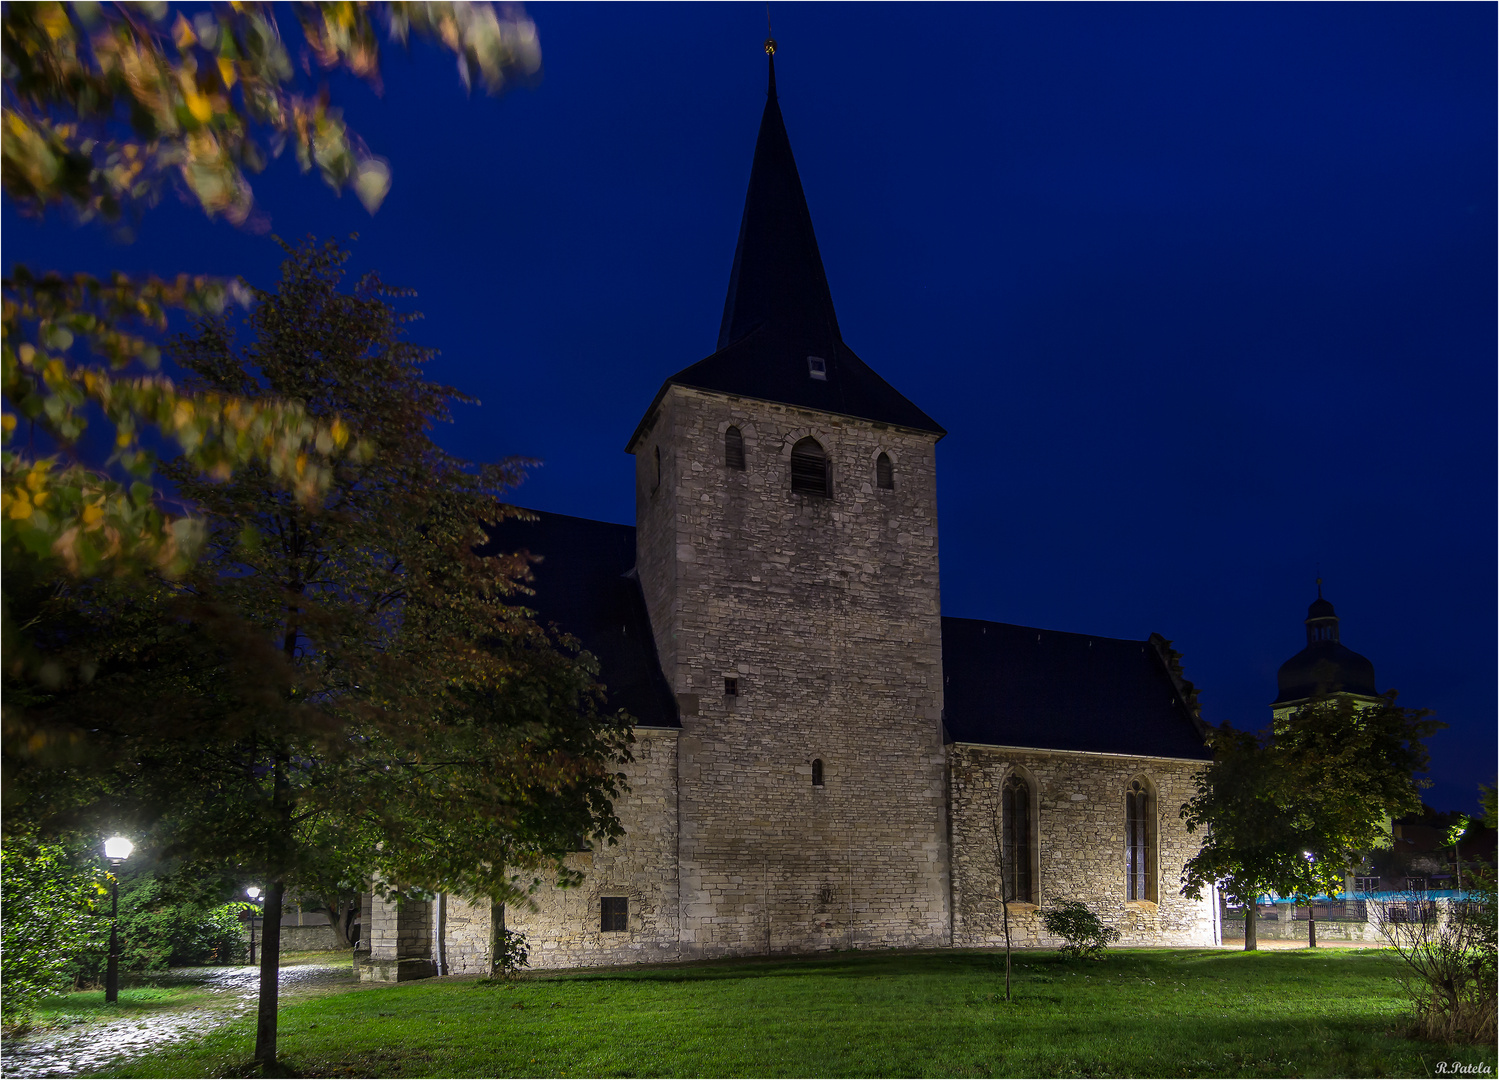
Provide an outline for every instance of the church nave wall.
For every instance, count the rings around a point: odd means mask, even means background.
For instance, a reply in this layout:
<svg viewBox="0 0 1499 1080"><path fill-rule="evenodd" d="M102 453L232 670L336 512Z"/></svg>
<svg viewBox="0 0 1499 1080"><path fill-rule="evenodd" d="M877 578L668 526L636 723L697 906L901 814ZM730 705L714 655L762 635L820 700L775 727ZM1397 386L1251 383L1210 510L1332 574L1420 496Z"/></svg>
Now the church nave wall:
<svg viewBox="0 0 1499 1080"><path fill-rule="evenodd" d="M1037 871L1035 891L1043 907L1051 901L1080 900L1122 934L1120 945L1210 945L1214 943L1212 901L1187 899L1180 892L1181 869L1200 847L1200 838L1186 832L1177 811L1192 796L1202 764L1180 760L1011 749L955 744L948 748L953 858L954 945L993 946L1004 942L992 807L1007 776L1018 768L1034 784L1032 837ZM1136 777L1148 779L1152 795L1151 882L1154 900L1127 900L1125 850L1125 790ZM1010 932L1015 946L1055 946L1059 943L1045 933L1035 904L1010 904Z"/></svg>

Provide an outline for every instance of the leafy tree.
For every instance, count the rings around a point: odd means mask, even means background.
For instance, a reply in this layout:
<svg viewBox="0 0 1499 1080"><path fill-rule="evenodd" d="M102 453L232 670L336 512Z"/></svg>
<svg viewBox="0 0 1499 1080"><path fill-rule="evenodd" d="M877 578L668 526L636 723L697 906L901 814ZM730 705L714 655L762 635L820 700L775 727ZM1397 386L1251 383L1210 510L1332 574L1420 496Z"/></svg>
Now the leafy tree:
<svg viewBox="0 0 1499 1080"><path fill-rule="evenodd" d="M79 955L101 948L107 941L107 920L99 917L98 902L108 895L108 876L101 868L76 865L62 845L39 843L34 837L15 837L0 850L0 897L5 915L0 924L0 1009L7 1024L23 1022L38 997L61 992L72 982Z"/></svg>
<svg viewBox="0 0 1499 1080"><path fill-rule="evenodd" d="M1202 850L1184 867L1184 894L1195 897L1215 881L1229 900L1245 906L1247 951L1256 949L1255 906L1257 897L1271 892L1301 899L1342 890L1345 871L1371 849L1388 845L1387 818L1420 808L1420 782L1414 778L1428 763L1423 740L1443 725L1428 719L1428 712L1397 707L1393 691L1372 705L1344 696L1314 700L1260 737L1225 724L1213 734L1214 762L1199 776L1196 794L1181 810L1189 831L1206 828Z"/></svg>
<svg viewBox="0 0 1499 1080"><path fill-rule="evenodd" d="M497 495L519 477L519 463L474 467L448 456L430 438L458 393L423 378L428 352L409 343L391 291L371 274L342 292L343 251L310 243L289 251L279 289L257 294L243 344L225 319L206 320L173 350L198 392L299 399L312 417L341 416L365 451L330 457L331 483L314 506L289 495L265 466L251 463L225 481L200 474L189 461L166 463L162 471L203 514L207 535L202 559L178 582L136 577L79 583L43 597L43 632L59 635L58 651L104 644L111 650L87 682L73 681L29 704L30 718L63 746L80 730L112 750L106 767L57 765L25 773L30 812L149 819L166 852L196 865L266 884L258 1060L273 1062L279 926L283 895L372 880L382 892L415 886L521 904L543 876L575 881L563 862L579 832L612 838L621 831L611 809L629 739L627 717L603 717L591 659L507 602L526 574L526 557L480 558L486 524L511 513ZM88 806L71 805L79 790L91 791Z"/></svg>
<svg viewBox="0 0 1499 1080"><path fill-rule="evenodd" d="M1257 899L1289 881L1297 882L1311 868L1304 857L1303 839L1286 807L1293 798L1269 741L1225 723L1211 735L1214 762L1197 777L1196 794L1181 810L1188 832L1205 829L1202 848L1184 867L1183 894L1195 898L1215 882L1227 900L1245 909L1245 950L1257 950Z"/></svg>
<svg viewBox="0 0 1499 1080"><path fill-rule="evenodd" d="M60 208L83 220L140 215L171 182L210 216L251 224L254 200L248 177L290 146L304 171L315 169L336 190L351 188L373 213L390 186L390 167L364 146L326 94L305 84L283 41L274 4L238 3L184 13L167 4L47 3L6 5L0 20L5 93L0 118L0 183L20 212L38 216ZM152 427L176 443L194 466L217 476L254 461L310 502L329 479L319 458L343 447L346 432L335 416L312 424L298 402L183 392L155 370L160 356L152 335L164 329L169 310L213 315L244 292L237 283L184 275L172 280L58 275L18 267L4 282L0 325L0 389L6 405L0 425L0 541L6 555L58 561L73 574L105 568L185 569L202 536L194 521L162 513L149 482L153 458L139 438ZM497 13L489 4L324 2L296 6L303 37L321 68L348 70L379 88L378 14L395 42L423 36L456 53L465 86L477 78L493 93L539 69L540 54L533 23L516 12ZM56 453L46 457L16 444L19 417L39 429L46 444L68 451L83 433L90 406L114 427L117 463L133 483Z"/></svg>

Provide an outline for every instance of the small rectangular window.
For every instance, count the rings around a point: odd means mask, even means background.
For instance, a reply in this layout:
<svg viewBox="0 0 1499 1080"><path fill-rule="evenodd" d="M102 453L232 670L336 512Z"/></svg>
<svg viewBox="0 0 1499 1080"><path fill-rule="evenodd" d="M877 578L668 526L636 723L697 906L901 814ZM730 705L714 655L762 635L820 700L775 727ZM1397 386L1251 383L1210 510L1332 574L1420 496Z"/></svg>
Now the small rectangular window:
<svg viewBox="0 0 1499 1080"><path fill-rule="evenodd" d="M827 381L827 370L825 358L814 356L808 356L809 374L812 379L823 381Z"/></svg>
<svg viewBox="0 0 1499 1080"><path fill-rule="evenodd" d="M623 932L627 930L628 924L628 897L601 897L601 917L600 924L601 932Z"/></svg>
<svg viewBox="0 0 1499 1080"><path fill-rule="evenodd" d="M1372 893L1379 892L1380 879L1377 877L1365 876L1355 877L1355 891L1358 893Z"/></svg>
<svg viewBox="0 0 1499 1080"><path fill-rule="evenodd" d="M724 692L725 696L734 697L738 695L738 682L737 678L724 678Z"/></svg>

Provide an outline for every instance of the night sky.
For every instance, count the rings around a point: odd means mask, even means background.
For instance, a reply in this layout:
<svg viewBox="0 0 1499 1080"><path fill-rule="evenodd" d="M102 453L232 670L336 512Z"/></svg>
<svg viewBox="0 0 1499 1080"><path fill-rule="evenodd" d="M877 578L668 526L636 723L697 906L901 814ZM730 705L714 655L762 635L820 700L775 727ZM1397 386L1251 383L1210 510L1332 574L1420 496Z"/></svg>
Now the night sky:
<svg viewBox="0 0 1499 1080"><path fill-rule="evenodd" d="M1139 640L1155 630L1174 640L1211 723L1267 724L1278 665L1305 645L1303 621L1319 569L1348 646L1374 661L1379 684L1452 725L1432 741L1432 805L1470 811L1496 763L1495 8L1492 4L773 6L779 92L846 342L951 434L938 447L944 613ZM360 234L352 265L418 291L415 339L443 350L431 373L483 399L439 438L471 460L526 455L545 462L513 497L521 505L620 522L634 521L632 460L621 449L665 377L714 351L765 86L765 8L753 4L533 7L546 63L540 83L501 98L465 97L450 58L431 47L387 51L384 98L348 77L331 82L351 124L394 166L394 189L376 217L282 159L255 182L261 209L280 236ZM99 226L33 225L4 210L4 259L60 270L238 273L257 286L273 285L280 254L268 236L210 222L169 195L127 246Z"/></svg>

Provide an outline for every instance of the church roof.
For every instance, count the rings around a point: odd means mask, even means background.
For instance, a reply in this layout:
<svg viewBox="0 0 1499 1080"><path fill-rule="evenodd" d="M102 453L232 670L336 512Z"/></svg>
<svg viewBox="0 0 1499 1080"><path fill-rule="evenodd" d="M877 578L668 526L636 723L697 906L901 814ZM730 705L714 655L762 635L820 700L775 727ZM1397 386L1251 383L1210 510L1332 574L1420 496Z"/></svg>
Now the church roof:
<svg viewBox="0 0 1499 1080"><path fill-rule="evenodd" d="M1334 640L1314 641L1283 664L1277 673L1278 695L1272 706L1308 699L1319 694L1343 692L1373 697L1377 695L1373 662Z"/></svg>
<svg viewBox="0 0 1499 1080"><path fill-rule="evenodd" d="M1308 645L1280 667L1277 674L1278 694L1271 707L1305 700L1318 695L1341 692L1373 697L1377 695L1374 668L1370 660L1341 644L1339 622L1333 604L1323 597L1319 577L1317 598L1310 604L1306 621Z"/></svg>
<svg viewBox="0 0 1499 1080"><path fill-rule="evenodd" d="M1165 660L1152 642L1045 630L1009 624L943 616L942 625L945 706L944 721L949 741L1001 746L1205 760L1212 759L1189 706L1173 680Z"/></svg>
<svg viewBox="0 0 1499 1080"><path fill-rule="evenodd" d="M559 629L574 636L599 661L608 711L624 709L643 727L681 727L674 696L660 666L644 597L636 573L635 527L535 511L537 521L510 519L486 528L491 540L477 551L482 554L528 550L544 560L532 567L534 596L518 598L516 602L535 611L540 625L555 623Z"/></svg>
<svg viewBox="0 0 1499 1080"><path fill-rule="evenodd" d="M1208 760L1210 755L1160 652L1153 643L1060 632L979 620L942 617L946 728L949 740L993 745ZM479 553L528 550L544 559L533 568L535 596L517 601L537 612L538 619L574 636L598 659L609 710L624 708L643 726L680 727L675 699L660 666L644 598L635 571L635 527L533 510L537 521L509 520L488 528L491 539Z"/></svg>
<svg viewBox="0 0 1499 1080"><path fill-rule="evenodd" d="M945 435L945 430L876 373L843 342L804 193L777 98L772 57L767 103L761 121L716 352L666 379L629 443L632 448L669 386L678 385L769 401ZM823 360L825 379L812 376L809 356Z"/></svg>

